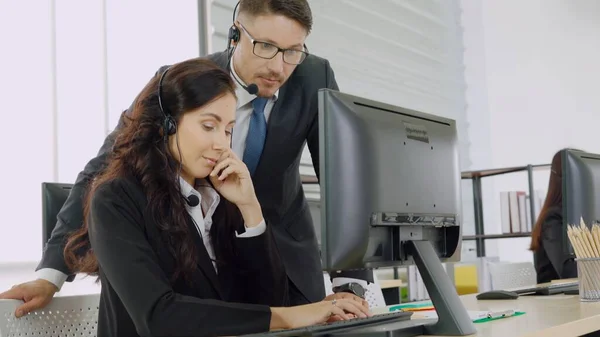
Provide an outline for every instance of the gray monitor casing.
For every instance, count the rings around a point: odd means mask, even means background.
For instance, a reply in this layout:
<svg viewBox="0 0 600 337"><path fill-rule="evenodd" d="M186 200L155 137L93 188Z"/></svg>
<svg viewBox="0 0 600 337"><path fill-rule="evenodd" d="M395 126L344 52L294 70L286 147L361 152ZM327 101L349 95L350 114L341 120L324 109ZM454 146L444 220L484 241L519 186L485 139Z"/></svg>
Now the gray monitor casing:
<svg viewBox="0 0 600 337"><path fill-rule="evenodd" d="M562 151L562 172L563 222L563 246L567 254L574 256L574 252L568 239L567 230L567 225L575 225L579 226L581 218L590 228L593 223L600 223L600 155L572 149L567 149Z"/></svg>
<svg viewBox="0 0 600 337"><path fill-rule="evenodd" d="M458 145L456 124L454 120L386 104L328 89L321 89L318 94L319 110L322 260L324 270L343 270L398 266L415 263L404 245L411 240L429 240L441 262L459 261L461 249L461 195Z"/></svg>

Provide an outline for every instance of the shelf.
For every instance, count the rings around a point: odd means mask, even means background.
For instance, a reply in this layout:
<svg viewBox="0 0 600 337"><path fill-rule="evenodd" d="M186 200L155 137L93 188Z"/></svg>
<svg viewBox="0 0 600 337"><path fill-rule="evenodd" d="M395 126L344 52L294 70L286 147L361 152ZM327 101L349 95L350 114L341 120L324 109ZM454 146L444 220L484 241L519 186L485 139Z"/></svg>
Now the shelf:
<svg viewBox="0 0 600 337"><path fill-rule="evenodd" d="M519 167L514 167L494 169L467 171L461 173L461 179L471 179L475 177L485 177L499 175L509 173L525 171L528 169L528 166L517 166ZM303 184L318 184L318 179L314 176L305 175L301 175L301 180ZM540 164L538 165L532 165L533 171L545 169L550 169L550 164Z"/></svg>
<svg viewBox="0 0 600 337"><path fill-rule="evenodd" d="M475 177L485 177L499 175L503 174L523 171L527 171L528 166L520 166L516 167L512 167L493 169L466 171L461 173L461 179L471 179ZM537 165L531 165L533 170L536 171L536 170L549 169L551 164L539 164Z"/></svg>
<svg viewBox="0 0 600 337"><path fill-rule="evenodd" d="M531 233L508 233L504 234L494 234L472 235L464 235L462 239L465 240L486 239L495 239L512 238L527 237L531 237Z"/></svg>

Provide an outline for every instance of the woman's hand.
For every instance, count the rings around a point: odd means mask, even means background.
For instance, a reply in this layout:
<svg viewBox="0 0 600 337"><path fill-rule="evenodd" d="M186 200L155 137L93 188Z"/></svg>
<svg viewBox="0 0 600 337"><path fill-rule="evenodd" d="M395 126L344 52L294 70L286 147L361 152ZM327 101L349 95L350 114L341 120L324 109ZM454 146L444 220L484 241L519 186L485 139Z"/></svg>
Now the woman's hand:
<svg viewBox="0 0 600 337"><path fill-rule="evenodd" d="M224 151L210 174L210 179L216 190L225 198L239 207L241 206L255 204L257 200L250 174L246 166L237 156L234 152L229 149Z"/></svg>
<svg viewBox="0 0 600 337"><path fill-rule="evenodd" d="M251 177L246 165L237 156L230 148L222 154L209 177L216 190L225 198L236 205L240 210L244 219L246 226L251 227L258 225L263 220L261 208L257 198L255 192Z"/></svg>
<svg viewBox="0 0 600 337"><path fill-rule="evenodd" d="M333 315L344 320L360 317L362 318L372 316L368 307L357 301L343 298L330 301L323 301L311 304L291 307L277 308L271 308L272 314L270 328L271 330L286 329L290 329L313 325L328 322Z"/></svg>

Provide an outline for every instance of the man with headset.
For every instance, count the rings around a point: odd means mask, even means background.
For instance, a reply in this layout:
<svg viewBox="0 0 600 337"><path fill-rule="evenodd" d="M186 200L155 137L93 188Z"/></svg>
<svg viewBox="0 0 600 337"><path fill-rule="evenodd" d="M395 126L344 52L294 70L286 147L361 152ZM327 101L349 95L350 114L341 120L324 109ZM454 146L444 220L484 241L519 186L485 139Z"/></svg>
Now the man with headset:
<svg viewBox="0 0 600 337"><path fill-rule="evenodd" d="M232 148L244 161L251 172L255 188L266 218L273 224L273 232L289 277L291 301L293 305L321 301L325 296L319 249L308 204L305 198L299 173L299 165L304 143L308 144L315 170L319 174L319 157L317 91L321 88L338 89L334 73L327 60L308 53L305 41L312 27L312 14L307 0L241 0L238 4L239 12L229 31L228 51L206 56L229 71L240 86L237 91L238 107L232 143ZM17 316L47 305L65 281L71 281L75 275L65 265L63 253L65 237L83 224L82 197L90 180L103 169L106 157L114 141L114 131L106 139L96 158L92 159L78 176L68 199L58 215L57 225L45 248L43 257L36 271L37 280L21 284L2 294L0 298L20 299L26 301L17 311ZM333 297L351 297L362 301L368 282L372 282L372 272L364 270L343 272L333 275ZM167 67L161 67L160 73Z"/></svg>

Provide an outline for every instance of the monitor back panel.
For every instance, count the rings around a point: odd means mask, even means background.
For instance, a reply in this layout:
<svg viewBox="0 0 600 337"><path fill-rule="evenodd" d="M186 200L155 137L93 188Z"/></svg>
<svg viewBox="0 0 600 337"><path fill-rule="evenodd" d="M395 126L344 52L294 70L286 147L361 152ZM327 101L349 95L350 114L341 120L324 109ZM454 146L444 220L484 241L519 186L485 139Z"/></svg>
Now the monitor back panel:
<svg viewBox="0 0 600 337"><path fill-rule="evenodd" d="M357 268L357 259L362 255L364 266L376 267L412 263L403 259L407 258L402 246L404 240L431 240L441 259L456 261L460 259L460 175L456 126L453 120L389 105L333 91L321 90L320 96L322 240L325 253L324 264L330 268Z"/></svg>

